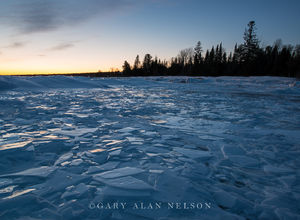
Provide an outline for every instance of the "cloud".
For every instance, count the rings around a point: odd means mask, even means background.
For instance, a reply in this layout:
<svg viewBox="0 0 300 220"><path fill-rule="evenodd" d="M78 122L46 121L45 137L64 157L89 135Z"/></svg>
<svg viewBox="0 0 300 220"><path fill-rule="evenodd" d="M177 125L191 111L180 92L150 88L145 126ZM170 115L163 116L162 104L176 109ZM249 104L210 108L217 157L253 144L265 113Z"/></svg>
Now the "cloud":
<svg viewBox="0 0 300 220"><path fill-rule="evenodd" d="M24 42L14 42L9 45L4 48L10 48L14 49L23 47L27 44Z"/></svg>
<svg viewBox="0 0 300 220"><path fill-rule="evenodd" d="M127 7L131 6L136 0L61 0L10 0L8 1L0 1L0 12L1 16L0 23L2 22L15 28L23 33L28 33L41 32L55 30L61 27L79 24L97 15L106 15L118 10L122 10Z"/></svg>
<svg viewBox="0 0 300 220"><path fill-rule="evenodd" d="M49 50L54 51L58 51L65 50L71 48L75 46L73 43L63 43L59 44L49 49Z"/></svg>

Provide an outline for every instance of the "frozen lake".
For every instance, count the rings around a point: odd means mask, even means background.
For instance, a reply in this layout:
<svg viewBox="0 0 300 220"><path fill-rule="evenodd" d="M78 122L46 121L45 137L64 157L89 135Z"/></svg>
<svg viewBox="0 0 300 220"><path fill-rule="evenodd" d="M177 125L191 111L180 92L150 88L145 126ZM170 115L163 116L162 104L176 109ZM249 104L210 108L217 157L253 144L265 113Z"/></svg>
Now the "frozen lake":
<svg viewBox="0 0 300 220"><path fill-rule="evenodd" d="M290 78L260 77L241 78L237 77L201 78L173 77L125 78L93 78L54 76L48 77L18 77L0 76L0 219L163 219L300 219L300 82Z"/></svg>

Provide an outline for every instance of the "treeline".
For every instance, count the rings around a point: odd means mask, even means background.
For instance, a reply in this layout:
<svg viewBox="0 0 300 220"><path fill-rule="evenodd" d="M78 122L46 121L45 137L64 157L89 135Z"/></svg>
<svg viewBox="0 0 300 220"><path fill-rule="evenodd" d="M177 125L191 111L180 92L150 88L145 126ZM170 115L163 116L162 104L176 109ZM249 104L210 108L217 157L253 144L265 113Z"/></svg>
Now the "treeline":
<svg viewBox="0 0 300 220"><path fill-rule="evenodd" d="M140 76L163 75L179 75L212 76L241 76L260 75L283 76L293 77L300 76L300 45L293 46L291 45L282 45L281 40L278 40L271 46L260 47L260 42L256 34L256 27L254 21L250 21L247 26L244 33L244 43L239 45L236 44L234 50L227 55L222 43L215 46L203 53L201 42L197 42L195 48L188 48L180 51L178 55L169 61L161 60L156 57L153 58L150 54L146 54L142 62L141 62L138 54L132 66L126 61L124 62L123 69L123 76Z"/></svg>

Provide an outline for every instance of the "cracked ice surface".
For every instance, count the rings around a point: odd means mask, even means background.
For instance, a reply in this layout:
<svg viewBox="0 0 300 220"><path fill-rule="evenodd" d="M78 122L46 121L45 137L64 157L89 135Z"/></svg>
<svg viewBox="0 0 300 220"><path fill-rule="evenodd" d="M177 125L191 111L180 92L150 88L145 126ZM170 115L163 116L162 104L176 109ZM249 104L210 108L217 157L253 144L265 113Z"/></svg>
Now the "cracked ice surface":
<svg viewBox="0 0 300 220"><path fill-rule="evenodd" d="M0 219L217 219L300 219L299 203L300 199L299 177L300 137L300 83L294 79L269 77L258 77L240 78L236 77L202 78L169 77L129 78L92 78L54 76L50 77L0 77ZM104 203L125 202L129 204L137 202L150 203L177 203L206 202L211 204L211 209L143 209L135 210L129 207L122 209L91 209L90 203Z"/></svg>

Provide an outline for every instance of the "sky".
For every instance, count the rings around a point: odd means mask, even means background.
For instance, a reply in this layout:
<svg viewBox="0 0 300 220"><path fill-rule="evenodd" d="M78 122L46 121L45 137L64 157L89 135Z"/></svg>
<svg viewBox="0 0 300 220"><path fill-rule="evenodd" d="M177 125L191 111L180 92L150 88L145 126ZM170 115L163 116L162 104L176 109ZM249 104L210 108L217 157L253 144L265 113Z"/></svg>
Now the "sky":
<svg viewBox="0 0 300 220"><path fill-rule="evenodd" d="M122 65L125 59L132 64L137 54L142 58L147 53L167 60L177 55L180 50L195 46L197 41L201 41L204 50L222 42L227 52L231 51L235 44L243 43L243 34L247 24L251 20L255 20L257 27L257 33L262 46L273 44L275 40L282 39L284 44L300 45L300 29L299 25L300 17L300 0L294 0L165 0L0 0L0 74L31 74L88 72L109 71L113 68L122 69Z"/></svg>

